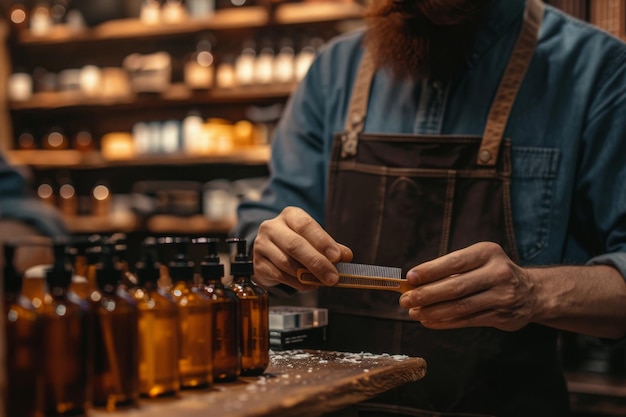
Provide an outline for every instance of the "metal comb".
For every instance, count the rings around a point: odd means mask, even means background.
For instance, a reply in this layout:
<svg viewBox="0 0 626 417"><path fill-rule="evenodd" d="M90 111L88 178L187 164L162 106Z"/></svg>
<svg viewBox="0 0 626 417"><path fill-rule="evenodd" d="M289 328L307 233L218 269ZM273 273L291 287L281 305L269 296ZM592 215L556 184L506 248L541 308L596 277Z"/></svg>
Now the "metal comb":
<svg viewBox="0 0 626 417"><path fill-rule="evenodd" d="M402 278L402 272L401 268L352 263L336 263L336 267L339 273L339 281L334 287L382 290L395 291L401 293L407 292L415 287ZM316 286L327 286L319 280L308 270L301 268L297 272L297 278L301 283Z"/></svg>

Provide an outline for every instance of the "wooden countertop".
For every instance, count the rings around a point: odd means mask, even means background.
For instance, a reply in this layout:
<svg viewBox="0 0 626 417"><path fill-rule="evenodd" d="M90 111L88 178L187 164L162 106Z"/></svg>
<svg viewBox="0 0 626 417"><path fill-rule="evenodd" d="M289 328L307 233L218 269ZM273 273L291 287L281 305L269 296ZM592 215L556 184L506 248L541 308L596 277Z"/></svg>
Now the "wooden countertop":
<svg viewBox="0 0 626 417"><path fill-rule="evenodd" d="M272 351L270 365L263 376L243 378L234 383L216 384L210 389L202 391L185 391L176 399L142 401L138 408L110 413L94 409L89 413L90 417L272 417L314 417L340 410L394 388L420 379L426 374L426 362L421 358L413 358L405 356L377 355L366 353L348 353L294 350L294 351Z"/></svg>

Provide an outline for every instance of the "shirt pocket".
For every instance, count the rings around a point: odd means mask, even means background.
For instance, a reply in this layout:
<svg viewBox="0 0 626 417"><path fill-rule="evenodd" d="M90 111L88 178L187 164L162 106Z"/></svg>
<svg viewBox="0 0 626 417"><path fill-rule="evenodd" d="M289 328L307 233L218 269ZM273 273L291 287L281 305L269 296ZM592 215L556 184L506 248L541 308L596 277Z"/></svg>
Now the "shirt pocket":
<svg viewBox="0 0 626 417"><path fill-rule="evenodd" d="M551 212L554 204L555 186L561 153L559 149L530 147L512 147L512 188L511 192L513 223L519 255L522 261L530 261L547 249L549 244Z"/></svg>

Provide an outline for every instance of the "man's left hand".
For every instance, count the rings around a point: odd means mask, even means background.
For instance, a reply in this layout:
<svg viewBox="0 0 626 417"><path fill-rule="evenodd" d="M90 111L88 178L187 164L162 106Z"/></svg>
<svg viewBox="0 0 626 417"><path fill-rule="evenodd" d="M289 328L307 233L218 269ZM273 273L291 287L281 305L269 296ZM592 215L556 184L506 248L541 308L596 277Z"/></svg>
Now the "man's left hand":
<svg viewBox="0 0 626 417"><path fill-rule="evenodd" d="M529 272L515 264L505 253L499 245L489 242L482 242L416 266L407 273L407 281L417 287L401 296L400 301L401 308L408 309L411 318L420 322L426 327L434 329L446 329L470 327L493 327L507 331L519 330L533 320L536 301L536 289L529 277Z"/></svg>

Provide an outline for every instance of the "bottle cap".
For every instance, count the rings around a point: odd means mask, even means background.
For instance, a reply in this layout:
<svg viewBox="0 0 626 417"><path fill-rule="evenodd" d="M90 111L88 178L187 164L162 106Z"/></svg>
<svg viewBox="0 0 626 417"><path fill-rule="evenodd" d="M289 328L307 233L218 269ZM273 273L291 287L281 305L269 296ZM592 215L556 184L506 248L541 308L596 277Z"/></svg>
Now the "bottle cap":
<svg viewBox="0 0 626 417"><path fill-rule="evenodd" d="M254 274L253 264L249 257L247 253L247 243L245 239L233 238L227 239L227 243L232 244L236 244L237 252L234 259L231 263L231 274L234 276L250 276Z"/></svg>
<svg viewBox="0 0 626 417"><path fill-rule="evenodd" d="M223 276L224 278L224 266L220 260L218 250L219 238L200 238L193 241L196 243L208 245L208 252L201 265L201 276L208 281L220 281Z"/></svg>
<svg viewBox="0 0 626 417"><path fill-rule="evenodd" d="M3 269L4 287L5 294L17 294L21 289L21 284L22 286L21 278L15 267L14 262L16 247L12 244L5 241L3 250L4 256L4 265Z"/></svg>
<svg viewBox="0 0 626 417"><path fill-rule="evenodd" d="M194 263L187 256L187 246L189 242L189 238L179 237L173 238L166 238L163 243L171 243L175 245L176 254L173 260L168 263L169 274L173 280L192 281L194 276Z"/></svg>
<svg viewBox="0 0 626 417"><path fill-rule="evenodd" d="M68 251L69 241L61 238L56 238L53 243L54 259L53 266L46 271L46 279L49 289L60 288L67 289L71 282L73 274L71 263L69 261Z"/></svg>
<svg viewBox="0 0 626 417"><path fill-rule="evenodd" d="M114 245L110 240L105 240L100 247L101 250L100 259L97 265L96 274L96 280L100 289L106 292L114 292L121 278L122 271L121 271L116 267L114 257Z"/></svg>
<svg viewBox="0 0 626 417"><path fill-rule="evenodd" d="M146 238L142 244L141 256L139 260L135 265L135 269L139 285L143 287L147 283L152 283L156 284L160 277L160 269L156 251L156 246L157 242L155 238Z"/></svg>

